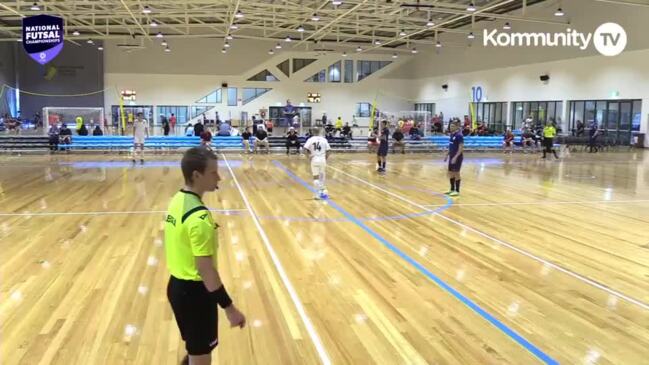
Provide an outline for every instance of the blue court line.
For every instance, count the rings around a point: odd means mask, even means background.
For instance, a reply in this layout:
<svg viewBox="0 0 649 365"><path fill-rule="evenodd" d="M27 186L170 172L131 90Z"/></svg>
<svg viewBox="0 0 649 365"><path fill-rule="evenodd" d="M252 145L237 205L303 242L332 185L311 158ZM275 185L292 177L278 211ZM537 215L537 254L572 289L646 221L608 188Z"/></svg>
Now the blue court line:
<svg viewBox="0 0 649 365"><path fill-rule="evenodd" d="M523 337L500 321L492 315L431 272L422 265L398 248L332 200L326 199L328 205L338 211L381 243L413 266L423 274L436 283L440 287L452 295L464 304L500 330L539 359L546 364L559 364L559 363ZM273 163L293 179L315 194L316 190L312 188L309 184L286 168L285 166L278 161L274 160Z"/></svg>

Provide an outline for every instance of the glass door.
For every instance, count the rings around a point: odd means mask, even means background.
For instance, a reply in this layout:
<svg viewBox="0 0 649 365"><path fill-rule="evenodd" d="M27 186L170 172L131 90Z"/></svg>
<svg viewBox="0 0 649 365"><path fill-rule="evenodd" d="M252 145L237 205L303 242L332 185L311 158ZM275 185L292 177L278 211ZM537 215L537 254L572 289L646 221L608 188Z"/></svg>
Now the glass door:
<svg viewBox="0 0 649 365"><path fill-rule="evenodd" d="M632 113L632 101L624 101L620 102L620 106L618 134L618 143L625 145L629 144L631 140Z"/></svg>

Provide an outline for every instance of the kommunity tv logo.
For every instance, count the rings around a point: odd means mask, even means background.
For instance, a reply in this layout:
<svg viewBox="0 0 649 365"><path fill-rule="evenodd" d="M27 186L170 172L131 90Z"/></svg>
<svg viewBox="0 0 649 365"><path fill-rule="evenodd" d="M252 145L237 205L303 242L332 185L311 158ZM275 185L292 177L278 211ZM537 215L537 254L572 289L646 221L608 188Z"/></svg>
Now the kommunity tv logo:
<svg viewBox="0 0 649 365"><path fill-rule="evenodd" d="M625 48L627 44L627 35L624 29L618 24L609 22L601 25L596 29L594 33L583 33L573 29L568 28L565 32L546 33L542 32L501 32L497 29L489 31L486 28L483 33L483 45L486 47L490 46L497 47L576 47L582 50L586 50L592 43L600 54L607 56L615 56L620 54Z"/></svg>

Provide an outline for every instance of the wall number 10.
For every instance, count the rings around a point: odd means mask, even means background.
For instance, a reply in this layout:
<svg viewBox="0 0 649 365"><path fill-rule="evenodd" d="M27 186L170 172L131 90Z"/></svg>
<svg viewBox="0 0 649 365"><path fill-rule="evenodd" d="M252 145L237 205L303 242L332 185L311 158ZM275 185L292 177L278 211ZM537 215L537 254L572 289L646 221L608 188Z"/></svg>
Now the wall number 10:
<svg viewBox="0 0 649 365"><path fill-rule="evenodd" d="M472 93L473 101L474 103L478 103L481 102L483 96L483 92L482 87L478 86L476 87L472 87Z"/></svg>

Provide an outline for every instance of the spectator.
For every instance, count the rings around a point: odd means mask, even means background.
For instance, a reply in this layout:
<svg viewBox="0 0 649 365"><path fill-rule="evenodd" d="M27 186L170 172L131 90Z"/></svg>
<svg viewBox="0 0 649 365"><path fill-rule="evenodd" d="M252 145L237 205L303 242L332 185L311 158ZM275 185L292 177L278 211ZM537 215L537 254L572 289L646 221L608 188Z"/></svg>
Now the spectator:
<svg viewBox="0 0 649 365"><path fill-rule="evenodd" d="M231 136L231 127L229 123L227 122L225 123L221 123L220 127L219 128L218 136Z"/></svg>
<svg viewBox="0 0 649 365"><path fill-rule="evenodd" d="M580 120L579 121L578 119L577 124L576 136L579 137L583 135L585 131L585 127L584 123Z"/></svg>
<svg viewBox="0 0 649 365"><path fill-rule="evenodd" d="M299 115L296 114L293 118L292 121L292 125L294 129L299 130L300 126L300 120Z"/></svg>
<svg viewBox="0 0 649 365"><path fill-rule="evenodd" d="M321 120L321 122L323 126L327 124L327 118L326 113L323 113Z"/></svg>
<svg viewBox="0 0 649 365"><path fill-rule="evenodd" d="M299 155L300 148L300 144L298 136L294 128L290 127L287 137L286 144L286 152L287 156L290 152L290 147L295 147L296 150Z"/></svg>
<svg viewBox="0 0 649 365"><path fill-rule="evenodd" d="M419 129L415 124L409 131L410 137L413 140L421 140L421 137Z"/></svg>
<svg viewBox="0 0 649 365"><path fill-rule="evenodd" d="M396 149L399 148L401 149L401 153L405 155L405 147L404 136L403 132L399 129L397 128L393 134L392 137L394 139L393 146L393 153L396 153Z"/></svg>
<svg viewBox="0 0 649 365"><path fill-rule="evenodd" d="M59 139L59 135L60 131L57 125L53 124L50 128L48 132L49 140L49 145L50 151L57 151L58 149Z"/></svg>
<svg viewBox="0 0 649 365"><path fill-rule="evenodd" d="M203 131L202 131L200 135L201 141L201 145L205 147L209 150L211 151L213 149L211 148L212 142L212 132L211 134L210 128L208 128Z"/></svg>
<svg viewBox="0 0 649 365"><path fill-rule="evenodd" d="M510 154L514 153L513 152L514 140L514 136L510 128L508 128L504 136L503 146L504 148L504 153L507 153L508 149Z"/></svg>
<svg viewBox="0 0 649 365"><path fill-rule="evenodd" d="M599 130L598 125L596 120L593 120L590 125L589 136L589 153L597 152L598 151L597 144L597 138L599 135Z"/></svg>
<svg viewBox="0 0 649 365"><path fill-rule="evenodd" d="M186 125L185 132L185 136L192 136L194 135L194 131L193 127L191 123L189 123Z"/></svg>
<svg viewBox="0 0 649 365"><path fill-rule="evenodd" d="M266 129L269 135L272 135L273 127L273 123L271 119L268 119L265 123Z"/></svg>
<svg viewBox="0 0 649 365"><path fill-rule="evenodd" d="M341 117L339 116L335 123L335 131L340 134L342 133L343 126L343 122Z"/></svg>
<svg viewBox="0 0 649 365"><path fill-rule="evenodd" d="M202 132L205 130L203 125L200 120L198 121L197 121L193 128L194 128L194 136L198 136L200 137Z"/></svg>
<svg viewBox="0 0 649 365"><path fill-rule="evenodd" d="M174 113L172 113L169 119L170 128L174 135L175 135L175 131L177 120L177 119Z"/></svg>
<svg viewBox="0 0 649 365"><path fill-rule="evenodd" d="M370 153L375 153L379 145L378 136L378 129L374 128L370 133L368 137L368 148Z"/></svg>
<svg viewBox="0 0 649 365"><path fill-rule="evenodd" d="M258 128L257 133L255 137L256 139L254 149L255 154L259 148L262 147L262 146L266 148L268 154L270 154L270 148L268 138L268 133L262 128Z"/></svg>
<svg viewBox="0 0 649 365"><path fill-rule="evenodd" d="M103 132L100 127L99 125L96 125L93 131L93 136L103 136Z"/></svg>
<svg viewBox="0 0 649 365"><path fill-rule="evenodd" d="M78 131L78 135L81 136L88 136L89 133L87 128L85 124L86 123L82 123L80 129Z"/></svg>
<svg viewBox="0 0 649 365"><path fill-rule="evenodd" d="M345 125L342 130L342 134L345 138L352 139L352 131L350 125L349 127L349 123L345 123Z"/></svg>
<svg viewBox="0 0 649 365"><path fill-rule="evenodd" d="M333 138L335 132L334 125L333 125L330 120L325 126L325 136L327 140Z"/></svg>
<svg viewBox="0 0 649 365"><path fill-rule="evenodd" d="M522 143L523 153L527 153L526 147L531 147L535 145L534 135L530 129L528 128L524 128L522 132Z"/></svg>
<svg viewBox="0 0 649 365"><path fill-rule="evenodd" d="M163 132L164 136L168 136L170 131L170 125L166 118L163 121L163 126L162 124L163 130Z"/></svg>
<svg viewBox="0 0 649 365"><path fill-rule="evenodd" d="M250 132L250 127L246 127L243 133L242 134L242 141L244 148L244 153L249 153L250 151L250 139L252 135Z"/></svg>
<svg viewBox="0 0 649 365"><path fill-rule="evenodd" d="M72 136L72 132L67 126L64 122L61 129L59 132L59 144L62 144L67 145L71 144Z"/></svg>

